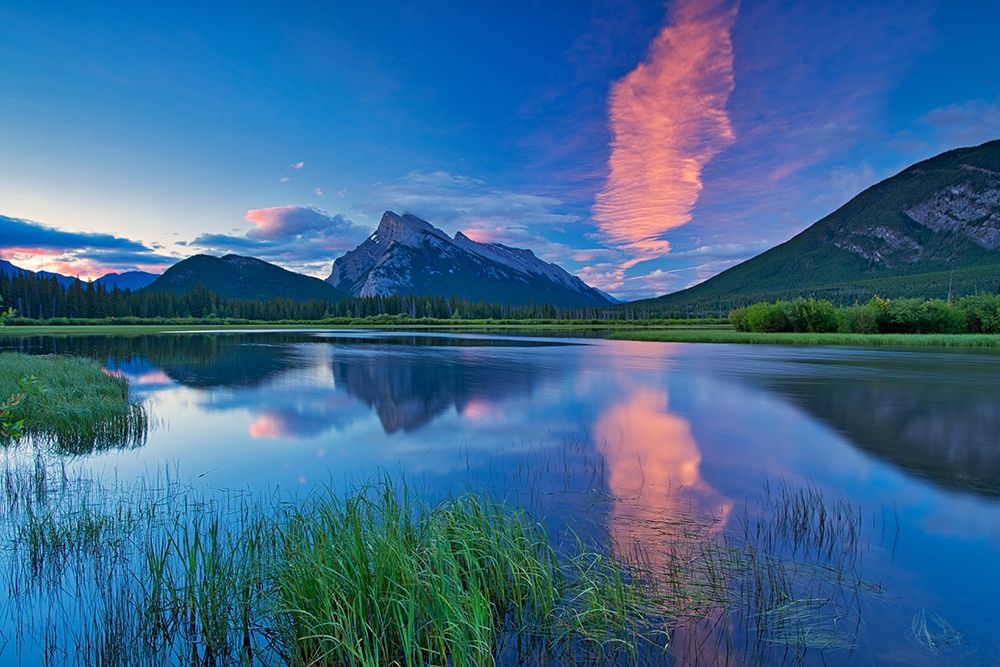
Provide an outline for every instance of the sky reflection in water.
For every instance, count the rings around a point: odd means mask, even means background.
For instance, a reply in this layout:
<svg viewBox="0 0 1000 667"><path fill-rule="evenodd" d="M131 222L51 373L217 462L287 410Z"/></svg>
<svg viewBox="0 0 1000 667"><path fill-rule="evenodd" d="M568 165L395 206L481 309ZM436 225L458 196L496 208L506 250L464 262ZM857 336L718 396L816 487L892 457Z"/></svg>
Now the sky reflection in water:
<svg viewBox="0 0 1000 667"><path fill-rule="evenodd" d="M148 403L159 424L141 450L94 453L79 464L125 478L169 466L200 484L221 488L280 489L301 494L317 483L355 483L384 470L400 472L442 495L476 483L542 508L548 525L605 534L614 544L640 544L654 564L668 545L659 520L698 513L712 518L704 530L723 530L748 499L759 498L766 479L813 485L828 494L841 494L868 515L882 515L881 533L870 537L864 576L883 582L900 599L871 613L867 619L884 634L865 659L933 664L906 635L909 619L921 608L933 609L966 632L974 652L963 659L976 665L1000 661L1000 647L992 632L1000 615L996 597L982 593L1000 590L1000 576L994 566L1000 549L1000 355L962 353L685 345L407 334L269 333L175 335L129 338L41 338L20 340L15 345L34 352L57 351L93 356L132 380L135 394Z"/></svg>

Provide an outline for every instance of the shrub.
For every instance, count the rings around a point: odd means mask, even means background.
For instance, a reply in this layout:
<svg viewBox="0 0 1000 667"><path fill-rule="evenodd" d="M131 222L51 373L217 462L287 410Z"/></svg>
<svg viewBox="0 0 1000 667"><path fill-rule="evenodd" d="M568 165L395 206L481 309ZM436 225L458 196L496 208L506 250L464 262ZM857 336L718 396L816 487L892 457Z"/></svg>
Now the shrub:
<svg viewBox="0 0 1000 667"><path fill-rule="evenodd" d="M965 325L967 330L974 333L1000 333L1000 295L986 294L979 294L965 297L959 300L958 307L965 313Z"/></svg>
<svg viewBox="0 0 1000 667"><path fill-rule="evenodd" d="M730 321L737 330L759 332L826 332L838 330L837 310L833 304L828 301L800 298L793 301L779 301L772 303L758 303L734 310L730 315Z"/></svg>
<svg viewBox="0 0 1000 667"><path fill-rule="evenodd" d="M800 298L785 305L784 309L792 331L814 333L836 331L838 327L837 309L831 302L812 298Z"/></svg>
<svg viewBox="0 0 1000 667"><path fill-rule="evenodd" d="M905 299L891 300L875 297L863 304L837 308L830 301L807 298L769 303L756 303L734 310L730 315L730 322L738 331L765 332L791 332L818 333L835 331L864 334L935 334L972 333L1000 333L1000 295L986 295L967 296L954 303L938 299Z"/></svg>
<svg viewBox="0 0 1000 667"><path fill-rule="evenodd" d="M779 302L773 303L757 303L746 307L746 322L749 330L756 332L777 332L790 331L790 324L784 306L784 302Z"/></svg>

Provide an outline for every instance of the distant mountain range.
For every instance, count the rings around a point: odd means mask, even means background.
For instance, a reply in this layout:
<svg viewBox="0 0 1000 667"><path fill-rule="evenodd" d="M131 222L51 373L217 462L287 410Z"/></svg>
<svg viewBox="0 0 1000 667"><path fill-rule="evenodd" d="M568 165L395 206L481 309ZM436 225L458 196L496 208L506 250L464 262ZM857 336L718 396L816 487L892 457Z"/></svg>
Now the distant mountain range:
<svg viewBox="0 0 1000 667"><path fill-rule="evenodd" d="M453 237L414 215L386 211L374 233L359 246L334 262L328 283L355 296L372 296L398 294L430 295L461 298L472 301L513 304L549 304L561 306L608 306L613 299L557 266L539 259L530 250L509 247L498 243L478 243L459 232Z"/></svg>
<svg viewBox="0 0 1000 667"><path fill-rule="evenodd" d="M914 165L868 189L788 241L689 289L631 304L648 309L650 315L725 315L734 307L755 301L811 296L847 303L879 295L887 297L949 297L981 291L1000 292L1000 139L975 147L952 150ZM337 300L348 296L429 295L511 305L546 304L568 307L612 307L617 301L557 266L537 258L531 250L475 241L458 231L453 237L416 216L385 211L375 232L357 247L334 261L327 281L302 275L252 257L197 255L178 262L161 276L137 271L105 275L95 281L105 287L182 294L201 286L221 297L251 299ZM27 271L0 259L0 274ZM39 271L69 287L75 278Z"/></svg>
<svg viewBox="0 0 1000 667"><path fill-rule="evenodd" d="M667 313L725 313L735 306L755 301L810 295L847 303L875 296L942 298L981 291L1000 292L1000 139L974 147L949 151L914 165L868 189L788 241L691 288L640 303Z"/></svg>
<svg viewBox="0 0 1000 667"><path fill-rule="evenodd" d="M236 255L227 255L221 258L207 255L195 255L179 262L171 267L145 289L151 292L186 294L200 286L223 298L260 299L286 298L300 301L317 300L335 301L347 295L320 279L296 273L255 258Z"/></svg>
<svg viewBox="0 0 1000 667"><path fill-rule="evenodd" d="M152 283L159 275L140 271L130 271L123 273L109 273L93 281L94 284L101 285L110 291L116 289L136 291ZM74 277L47 271L33 271L19 267L8 261L0 259L0 274L13 275L20 273L25 273L46 278L54 278L62 287L66 288L79 279Z"/></svg>

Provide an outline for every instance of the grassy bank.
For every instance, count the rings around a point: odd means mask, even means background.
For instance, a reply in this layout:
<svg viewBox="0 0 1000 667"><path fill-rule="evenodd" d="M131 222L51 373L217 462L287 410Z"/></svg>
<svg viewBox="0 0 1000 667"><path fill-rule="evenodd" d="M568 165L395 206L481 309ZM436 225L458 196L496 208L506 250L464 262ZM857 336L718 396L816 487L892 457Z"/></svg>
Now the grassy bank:
<svg viewBox="0 0 1000 667"><path fill-rule="evenodd" d="M280 324L150 325L52 325L0 327L0 337L100 335L105 336L132 336L175 332L272 330L318 331L336 329L462 332L491 332L515 335L589 335L621 340L668 342L826 346L842 346L948 348L1000 348L1000 334L887 334L756 332L740 332L725 324L706 324L643 322L594 324L587 322L557 324L538 322L532 324L518 323L406 324L352 325Z"/></svg>
<svg viewBox="0 0 1000 667"><path fill-rule="evenodd" d="M668 342L823 346L841 346L947 348L1000 348L1000 334L864 334L842 333L778 333L742 332L724 328L705 329L693 327L687 328L625 329L612 331L608 338L622 340Z"/></svg>
<svg viewBox="0 0 1000 667"><path fill-rule="evenodd" d="M7 441L26 436L52 446L63 453L81 453L107 447L137 445L143 442L147 427L147 418L144 408L130 401L127 380L105 374L100 365L92 360L74 357L48 356L32 356L14 353L0 353L0 419L5 425Z"/></svg>

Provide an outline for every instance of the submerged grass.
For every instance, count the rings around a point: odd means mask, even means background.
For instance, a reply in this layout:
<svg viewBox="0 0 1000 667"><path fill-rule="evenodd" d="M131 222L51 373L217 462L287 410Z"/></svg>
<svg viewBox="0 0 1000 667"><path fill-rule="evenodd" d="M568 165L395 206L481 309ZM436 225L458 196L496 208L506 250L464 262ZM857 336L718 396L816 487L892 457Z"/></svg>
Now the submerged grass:
<svg viewBox="0 0 1000 667"><path fill-rule="evenodd" d="M16 651L45 656L45 661L87 664L226 664L283 663L299 665L489 665L504 651L523 656L586 655L599 664L631 654L650 609L640 583L630 579L626 565L583 547L570 553L554 549L542 528L527 515L483 496L468 494L430 506L414 500L406 486L384 479L343 497L323 490L298 505L239 494L207 497L164 478L112 489L46 467L37 460L24 465L7 460L4 507L13 548L8 586L22 644Z"/></svg>
<svg viewBox="0 0 1000 667"><path fill-rule="evenodd" d="M52 446L62 453L82 453L110 447L137 446L144 442L148 427L146 409L130 400L128 384L125 379L106 374L96 361L75 357L53 356L34 356L16 353L0 353L0 419L17 426L13 433L8 433L8 440L26 436Z"/></svg>

